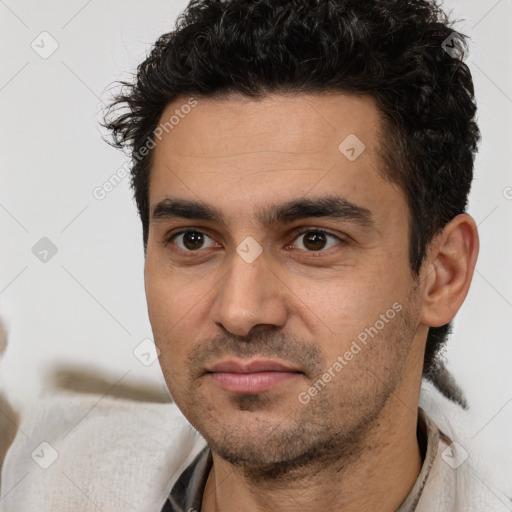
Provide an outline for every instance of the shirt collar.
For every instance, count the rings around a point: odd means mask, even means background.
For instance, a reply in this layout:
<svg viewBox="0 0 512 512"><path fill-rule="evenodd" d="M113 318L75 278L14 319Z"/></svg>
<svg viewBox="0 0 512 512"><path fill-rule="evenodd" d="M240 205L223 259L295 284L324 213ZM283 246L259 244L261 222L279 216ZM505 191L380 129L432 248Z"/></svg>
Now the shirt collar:
<svg viewBox="0 0 512 512"><path fill-rule="evenodd" d="M420 407L418 413L418 438L421 450L422 444L424 454L423 463L418 476L411 490L406 498L396 512L413 512L416 508L428 478L435 459L438 452L438 448L440 440L440 432L437 426Z"/></svg>
<svg viewBox="0 0 512 512"><path fill-rule="evenodd" d="M201 510L202 499L207 479L212 466L213 461L210 449L206 446L199 453L187 468L182 473L174 485L163 509L162 512L197 512Z"/></svg>

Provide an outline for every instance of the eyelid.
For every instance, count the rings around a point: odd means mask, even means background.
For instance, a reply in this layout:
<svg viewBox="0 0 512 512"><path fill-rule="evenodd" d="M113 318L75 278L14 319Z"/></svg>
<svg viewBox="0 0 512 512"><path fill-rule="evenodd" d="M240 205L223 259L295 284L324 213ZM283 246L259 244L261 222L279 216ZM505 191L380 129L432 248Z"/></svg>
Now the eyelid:
<svg viewBox="0 0 512 512"><path fill-rule="evenodd" d="M306 226L298 228L294 229L292 233L292 234L297 237L303 234L310 232L320 232L342 239L342 237L325 228L313 226Z"/></svg>

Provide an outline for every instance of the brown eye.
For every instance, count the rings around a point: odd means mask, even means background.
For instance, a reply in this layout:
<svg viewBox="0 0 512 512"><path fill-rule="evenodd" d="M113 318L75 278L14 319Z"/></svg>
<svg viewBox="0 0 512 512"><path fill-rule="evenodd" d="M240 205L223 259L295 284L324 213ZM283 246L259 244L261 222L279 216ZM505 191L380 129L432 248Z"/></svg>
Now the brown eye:
<svg viewBox="0 0 512 512"><path fill-rule="evenodd" d="M299 248L309 252L314 251L320 251L331 248L341 241L339 238L322 230L316 230L310 229L299 234L296 240L302 240L302 242L298 244Z"/></svg>
<svg viewBox="0 0 512 512"><path fill-rule="evenodd" d="M192 230L188 230L177 233L170 238L169 242L174 242L177 247L185 251L196 251L200 249L214 246L215 242L209 237L204 233L197 231ZM208 239L210 242L208 245ZM205 241L207 244L205 247Z"/></svg>

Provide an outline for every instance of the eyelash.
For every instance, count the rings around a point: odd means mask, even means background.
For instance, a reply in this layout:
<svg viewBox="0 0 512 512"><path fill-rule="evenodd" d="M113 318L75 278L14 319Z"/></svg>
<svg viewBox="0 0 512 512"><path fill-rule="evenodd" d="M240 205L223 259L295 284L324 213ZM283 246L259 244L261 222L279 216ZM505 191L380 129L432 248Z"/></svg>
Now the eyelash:
<svg viewBox="0 0 512 512"><path fill-rule="evenodd" d="M302 236L308 233L315 233L319 232L334 238L339 242L337 245L349 243L346 239L341 238L322 228L308 227L294 233L295 237L292 242L292 243ZM201 234L211 238L208 234L198 229L188 228L174 233L165 239L163 244L166 248L176 238L180 235L191 232ZM185 250L178 247L177 249L191 257L201 252L201 248L195 251ZM302 252L309 253L315 257L320 253L328 251L332 247L325 250L309 251L298 249ZM289 244L285 247L289 247L293 244Z"/></svg>

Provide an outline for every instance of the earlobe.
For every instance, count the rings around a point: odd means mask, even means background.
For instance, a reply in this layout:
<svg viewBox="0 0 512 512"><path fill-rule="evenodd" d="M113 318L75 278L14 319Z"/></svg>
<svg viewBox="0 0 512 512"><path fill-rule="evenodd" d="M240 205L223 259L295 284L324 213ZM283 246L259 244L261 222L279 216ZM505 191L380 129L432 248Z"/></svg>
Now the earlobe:
<svg viewBox="0 0 512 512"><path fill-rule="evenodd" d="M436 327L444 325L451 321L465 300L471 283L479 249L479 241L477 227L473 218L466 214L460 214L449 222L430 245L427 257L429 263L424 268L424 300L421 318L422 323L430 327Z"/></svg>

